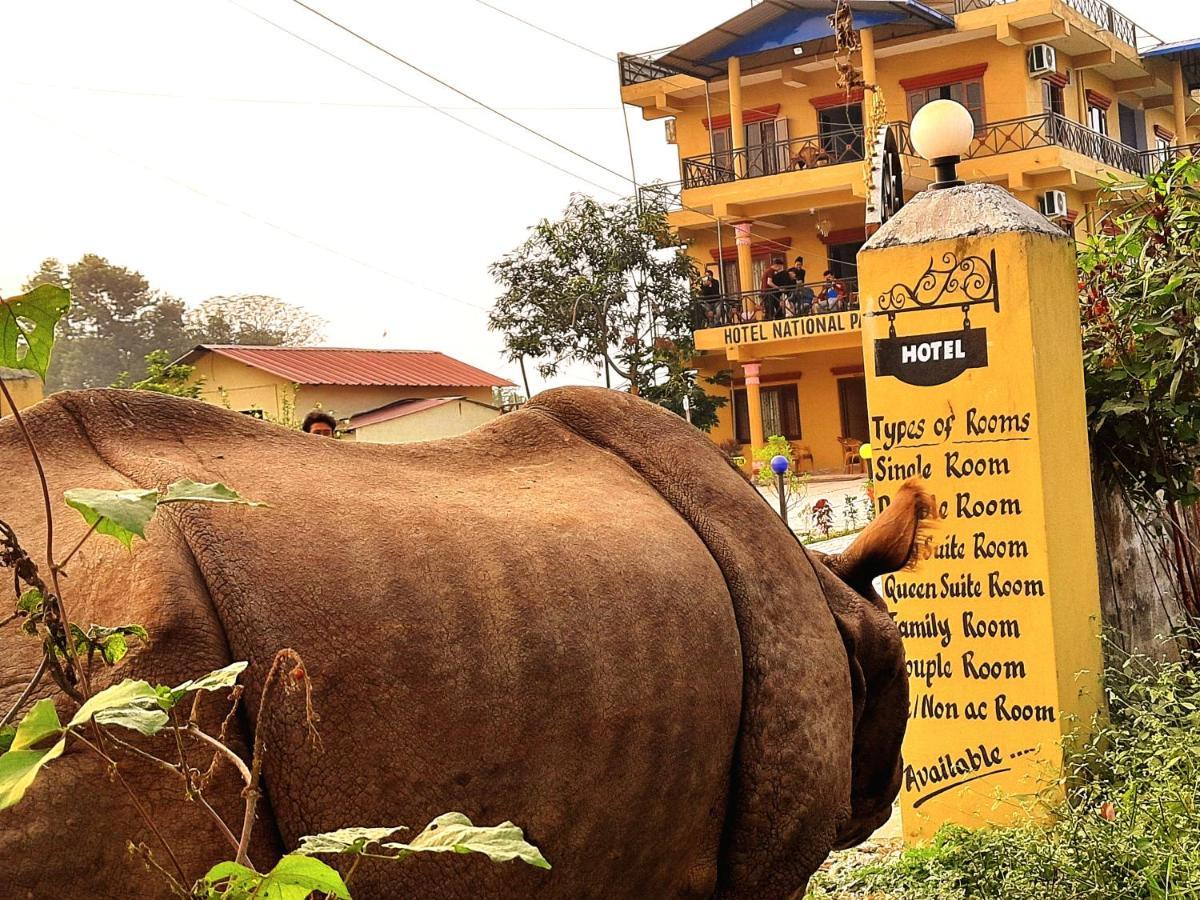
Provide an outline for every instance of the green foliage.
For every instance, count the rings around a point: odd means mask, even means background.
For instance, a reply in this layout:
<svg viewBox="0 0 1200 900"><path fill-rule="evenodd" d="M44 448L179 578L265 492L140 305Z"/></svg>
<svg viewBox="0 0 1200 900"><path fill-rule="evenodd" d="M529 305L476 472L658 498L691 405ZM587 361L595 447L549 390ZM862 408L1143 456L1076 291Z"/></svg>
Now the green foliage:
<svg viewBox="0 0 1200 900"><path fill-rule="evenodd" d="M1200 897L1200 719L1200 658L1187 652L1181 662L1155 663L1143 657L1126 657L1104 673L1110 717L1093 722L1089 736L1068 742L1066 771L1057 788L1063 800L1052 804L1053 824L976 830L946 826L929 846L913 848L870 865L814 876L812 898L937 898L941 900L1073 900L1077 898L1127 899Z"/></svg>
<svg viewBox="0 0 1200 900"><path fill-rule="evenodd" d="M0 300L0 367L34 372L45 382L54 343L54 329L69 307L71 302L69 292L63 288L47 284L43 284L20 296Z"/></svg>
<svg viewBox="0 0 1200 900"><path fill-rule="evenodd" d="M271 296L250 294L211 297L185 315L190 340L194 344L227 344L281 346L298 346L320 341L325 321L302 308Z"/></svg>
<svg viewBox="0 0 1200 900"><path fill-rule="evenodd" d="M260 874L252 869L234 862L222 862L213 867L196 887L194 895L215 900L250 900L255 897L264 900L304 900L314 893L346 900L350 898L349 890L339 873L322 861L299 855L285 855L267 874Z"/></svg>
<svg viewBox="0 0 1200 900"><path fill-rule="evenodd" d="M551 378L567 363L585 362L603 369L606 363L638 393L682 414L682 396L691 398L693 425L709 429L724 398L703 396L696 388L696 373L687 367L694 350L691 331L691 287L695 274L694 262L671 234L664 205L648 196L641 204L631 199L605 205L584 195L574 195L560 221L541 220L524 243L492 265L490 272L504 290L489 317L489 329L503 333L508 359L535 358L541 376Z"/></svg>
<svg viewBox="0 0 1200 900"><path fill-rule="evenodd" d="M128 638L135 637L144 643L148 641L148 633L142 625L132 624L116 626L106 626L92 625L86 632L72 622L70 627L76 655L90 659L97 652L108 665L116 665L128 652Z"/></svg>
<svg viewBox="0 0 1200 900"><path fill-rule="evenodd" d="M1128 496L1141 505L1155 505L1157 496L1188 506L1200 499L1197 472L1200 460L1200 242L1200 159L1187 158L1141 182L1111 189L1108 218L1113 233L1094 236L1080 255L1080 296L1089 425L1101 472L1124 486Z"/></svg>
<svg viewBox="0 0 1200 900"><path fill-rule="evenodd" d="M155 350L145 356L145 365L146 375L142 380L131 383L129 373L124 373L113 383L112 387L156 392L193 399L199 399L202 387L202 379L195 382L191 381L195 366L174 363L170 354L162 350Z"/></svg>
<svg viewBox="0 0 1200 900"><path fill-rule="evenodd" d="M80 513L89 526L94 526L97 533L113 536L130 548L135 536L145 538L144 530L160 505L189 502L215 504L232 504L256 507L266 504L244 499L236 492L220 483L199 483L186 479L174 482L162 491L134 489L113 490L97 489L71 489L64 493L67 504Z"/></svg>

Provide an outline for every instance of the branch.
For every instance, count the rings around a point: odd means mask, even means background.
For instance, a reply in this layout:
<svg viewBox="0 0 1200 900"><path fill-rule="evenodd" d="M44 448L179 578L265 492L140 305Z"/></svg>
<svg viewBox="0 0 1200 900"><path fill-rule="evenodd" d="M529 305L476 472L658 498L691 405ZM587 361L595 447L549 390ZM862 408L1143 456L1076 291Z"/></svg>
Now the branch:
<svg viewBox="0 0 1200 900"><path fill-rule="evenodd" d="M0 722L0 728L7 726L31 695L47 671L48 663L47 655L43 654L42 660L33 677L16 702Z"/></svg>
<svg viewBox="0 0 1200 900"><path fill-rule="evenodd" d="M74 547L61 562L57 564L55 568L59 571L63 571L70 561L82 547L87 540L93 535L102 520L99 517L95 522Z"/></svg>

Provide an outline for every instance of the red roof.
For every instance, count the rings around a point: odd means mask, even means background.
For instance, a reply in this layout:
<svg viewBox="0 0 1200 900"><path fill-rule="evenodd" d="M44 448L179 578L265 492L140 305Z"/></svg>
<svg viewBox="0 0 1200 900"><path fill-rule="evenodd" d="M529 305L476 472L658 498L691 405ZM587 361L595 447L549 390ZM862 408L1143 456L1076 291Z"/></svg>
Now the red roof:
<svg viewBox="0 0 1200 900"><path fill-rule="evenodd" d="M414 398L398 400L375 409L352 416L348 426L351 430L396 419L454 402L465 402L483 406L487 405L461 397L446 397L423 399Z"/></svg>
<svg viewBox="0 0 1200 900"><path fill-rule="evenodd" d="M514 387L512 382L435 351L224 345L200 345L181 358L181 363L191 363L206 350L300 384L315 385L355 385L420 387L441 386L464 387Z"/></svg>

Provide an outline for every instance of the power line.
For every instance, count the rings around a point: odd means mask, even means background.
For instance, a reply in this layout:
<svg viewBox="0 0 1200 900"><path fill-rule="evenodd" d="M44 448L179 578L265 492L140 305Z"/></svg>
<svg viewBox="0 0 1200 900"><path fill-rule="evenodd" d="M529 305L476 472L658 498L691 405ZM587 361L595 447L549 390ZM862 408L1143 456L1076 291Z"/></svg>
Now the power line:
<svg viewBox="0 0 1200 900"><path fill-rule="evenodd" d="M545 28L483 0L474 0L479 4L535 30L605 61L607 63L612 63L613 59L606 55L555 32Z"/></svg>
<svg viewBox="0 0 1200 900"><path fill-rule="evenodd" d="M336 60L383 85L453 120L466 127L530 158L538 161L574 179L579 180L615 196L622 196L620 192L573 172L522 147L487 131L441 107L437 106L360 66L294 32L234 0L227 0L233 5L263 22L331 58ZM626 176L615 173L623 180L628 180Z"/></svg>
<svg viewBox="0 0 1200 900"><path fill-rule="evenodd" d="M41 84L24 81L14 81L14 85L39 90L70 91L101 95L124 96L140 98L206 102L276 105L320 106L345 108L392 109L430 109L430 104L397 104L318 100L301 98L239 97L208 95L188 95L160 92L138 91L77 85L63 85ZM620 110L615 106L512 106L505 109L524 111L597 111L614 112ZM474 105L436 107L436 108L463 111L478 111L478 107Z"/></svg>
<svg viewBox="0 0 1200 900"><path fill-rule="evenodd" d="M449 90L475 103L482 108L515 125L525 131L601 169L630 184L637 190L641 187L635 179L607 166L513 118L426 70L414 64L301 0L292 0L292 2L344 32ZM385 84L394 86L323 48L295 34L241 5L237 0L228 1L326 54ZM721 222L718 216L681 203L681 208L705 217L714 222ZM573 173L568 173L598 188L595 182ZM566 171L539 157L534 157L562 171ZM772 240L764 235L749 233L766 241ZM618 192L602 187L606 191L618 196L623 196ZM480 130L468 123L462 122L475 130ZM407 96L414 96L395 87Z"/></svg>
<svg viewBox="0 0 1200 900"><path fill-rule="evenodd" d="M431 80L445 88L491 112L513 125L551 144L564 151L625 181L631 181L628 176L596 160L525 124L417 65L391 51L301 0L290 1L383 54Z"/></svg>
<svg viewBox="0 0 1200 900"><path fill-rule="evenodd" d="M489 308L410 279L354 256L350 255L290 229L213 195L190 183L177 178L128 155L86 133L48 117L16 100L17 105L21 106L27 113L57 128L100 148L111 155L188 191L212 203L233 211L248 219L277 231L332 255L346 260L407 285L465 306L489 313Z"/></svg>

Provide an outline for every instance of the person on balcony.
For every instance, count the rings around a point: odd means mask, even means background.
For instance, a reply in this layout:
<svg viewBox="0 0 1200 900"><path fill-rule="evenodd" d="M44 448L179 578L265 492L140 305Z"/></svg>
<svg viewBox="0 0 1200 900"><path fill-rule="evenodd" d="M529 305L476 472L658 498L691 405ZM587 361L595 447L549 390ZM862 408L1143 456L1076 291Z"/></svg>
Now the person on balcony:
<svg viewBox="0 0 1200 900"><path fill-rule="evenodd" d="M703 321L703 327L714 327L719 325L728 324L723 320L727 318L723 313L721 301L721 289L710 268L706 268L697 288L699 303Z"/></svg>
<svg viewBox="0 0 1200 900"><path fill-rule="evenodd" d="M764 296L764 306L767 320L785 317L784 304L785 300L790 302L792 294L796 286L796 282L790 270L785 267L783 258L775 258L769 270L769 287Z"/></svg>
<svg viewBox="0 0 1200 900"><path fill-rule="evenodd" d="M844 284L834 278L832 272L827 270L824 274L824 282L820 290L817 306L817 311L821 313L832 313L840 311L846 294L846 290Z"/></svg>

